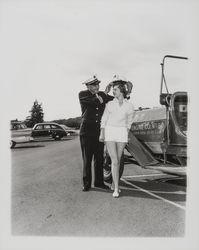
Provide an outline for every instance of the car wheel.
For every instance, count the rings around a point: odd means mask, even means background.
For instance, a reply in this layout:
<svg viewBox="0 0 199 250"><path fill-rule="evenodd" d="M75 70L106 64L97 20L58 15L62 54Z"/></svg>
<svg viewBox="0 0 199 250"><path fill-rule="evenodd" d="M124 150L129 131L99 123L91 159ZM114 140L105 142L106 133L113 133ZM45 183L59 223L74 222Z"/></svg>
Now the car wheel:
<svg viewBox="0 0 199 250"><path fill-rule="evenodd" d="M62 137L59 135L55 135L53 138L56 140L61 140Z"/></svg>
<svg viewBox="0 0 199 250"><path fill-rule="evenodd" d="M103 171L104 176L104 180L107 182L112 182L111 164L111 159L106 149L105 148L104 155ZM122 175L124 170L124 153L121 158L120 165L119 173L119 177L120 179Z"/></svg>
<svg viewBox="0 0 199 250"><path fill-rule="evenodd" d="M11 140L10 143L10 148L14 148L16 144L16 142Z"/></svg>

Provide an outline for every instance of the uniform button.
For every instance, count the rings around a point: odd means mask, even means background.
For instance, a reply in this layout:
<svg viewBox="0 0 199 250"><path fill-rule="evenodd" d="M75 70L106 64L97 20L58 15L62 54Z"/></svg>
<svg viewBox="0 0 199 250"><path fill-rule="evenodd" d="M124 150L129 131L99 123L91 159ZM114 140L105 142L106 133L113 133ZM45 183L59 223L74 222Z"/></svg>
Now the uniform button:
<svg viewBox="0 0 199 250"><path fill-rule="evenodd" d="M95 109L98 110L98 107Z"/></svg>
<svg viewBox="0 0 199 250"><path fill-rule="evenodd" d="M96 119L96 124L98 122Z"/></svg>
<svg viewBox="0 0 199 250"><path fill-rule="evenodd" d="M95 115L98 116L98 114Z"/></svg>

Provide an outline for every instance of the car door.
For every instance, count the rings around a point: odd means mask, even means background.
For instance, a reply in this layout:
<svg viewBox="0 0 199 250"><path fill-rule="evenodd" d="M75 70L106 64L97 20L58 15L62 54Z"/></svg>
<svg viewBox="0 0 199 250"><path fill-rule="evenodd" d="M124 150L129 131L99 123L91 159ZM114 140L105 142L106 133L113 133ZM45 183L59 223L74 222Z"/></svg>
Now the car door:
<svg viewBox="0 0 199 250"><path fill-rule="evenodd" d="M52 134L53 132L54 136L58 136L56 135L60 136L60 127L54 124L52 124L51 126Z"/></svg>
<svg viewBox="0 0 199 250"><path fill-rule="evenodd" d="M44 131L43 125L41 124L37 124L39 125L36 125L32 132L32 136L35 137L41 137L43 135Z"/></svg>
<svg viewBox="0 0 199 250"><path fill-rule="evenodd" d="M50 124L44 124L43 135L45 137L51 137L52 133L51 127Z"/></svg>
<svg viewBox="0 0 199 250"><path fill-rule="evenodd" d="M60 138L62 138L62 137L67 135L67 134L64 129L60 126L55 124L53 124L52 126L51 124L51 129L53 132L54 136L56 136Z"/></svg>

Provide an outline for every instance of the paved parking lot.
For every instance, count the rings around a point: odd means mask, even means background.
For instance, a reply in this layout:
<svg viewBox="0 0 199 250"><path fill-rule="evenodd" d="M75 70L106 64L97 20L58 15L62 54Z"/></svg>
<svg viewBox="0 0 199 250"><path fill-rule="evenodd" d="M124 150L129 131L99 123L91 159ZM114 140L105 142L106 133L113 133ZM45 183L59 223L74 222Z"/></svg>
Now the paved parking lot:
<svg viewBox="0 0 199 250"><path fill-rule="evenodd" d="M82 167L81 155L78 136L64 139L60 141L52 141L48 140L26 144L17 145L16 148L11 150L12 164L12 234L17 235L48 236L76 236L127 237L183 237L185 233L186 195L186 180L182 177L178 177L162 173L156 170L144 169L130 162L126 162L124 172L120 182L122 191L119 199L113 199L111 191L104 191L93 187L90 192L85 193L81 191L82 185L81 181Z"/></svg>

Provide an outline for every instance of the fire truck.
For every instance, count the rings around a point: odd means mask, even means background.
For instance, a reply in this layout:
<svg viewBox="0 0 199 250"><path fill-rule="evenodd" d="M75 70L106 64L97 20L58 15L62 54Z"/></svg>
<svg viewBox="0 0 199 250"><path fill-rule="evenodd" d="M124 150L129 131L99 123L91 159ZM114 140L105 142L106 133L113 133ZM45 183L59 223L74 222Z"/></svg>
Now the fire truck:
<svg viewBox="0 0 199 250"><path fill-rule="evenodd" d="M188 94L184 91L179 91L172 93L170 93L167 86L164 72L165 60L168 59L177 59L186 60L189 58L171 55L167 55L163 57L161 65L161 80L159 101L162 107L157 108L152 108L142 109L134 111L134 119L129 134L129 141L125 149L128 158L134 161L143 168L148 168L162 171L168 173L178 175L186 175L187 157L187 127L188 117L187 113L188 99ZM108 154L107 150L105 150L104 157L104 177L106 181L112 180L111 171L111 160ZM125 152L121 159L120 166L120 178L124 170Z"/></svg>

